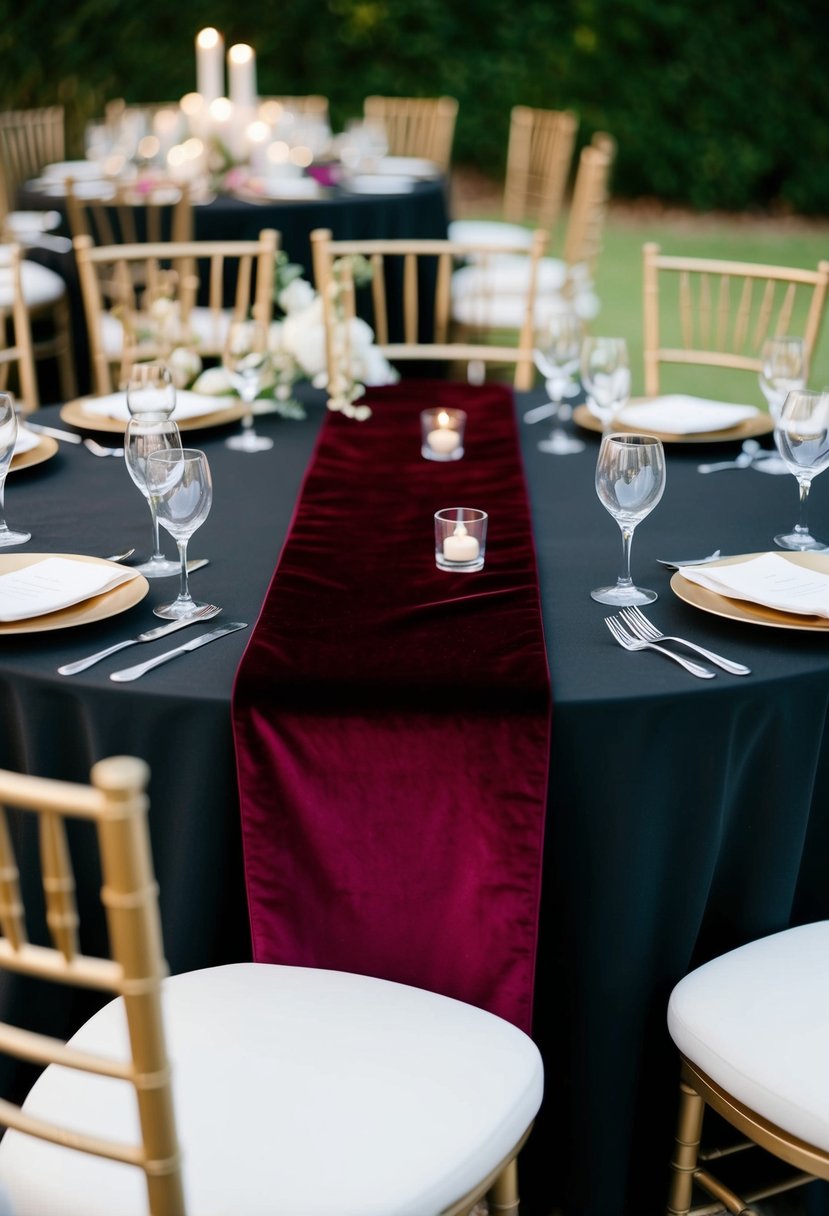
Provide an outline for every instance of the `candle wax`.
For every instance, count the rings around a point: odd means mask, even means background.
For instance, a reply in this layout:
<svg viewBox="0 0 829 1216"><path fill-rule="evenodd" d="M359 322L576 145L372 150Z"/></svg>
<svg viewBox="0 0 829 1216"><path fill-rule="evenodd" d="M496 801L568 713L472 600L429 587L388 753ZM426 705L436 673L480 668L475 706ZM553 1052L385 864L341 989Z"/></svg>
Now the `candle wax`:
<svg viewBox="0 0 829 1216"><path fill-rule="evenodd" d="M458 532L445 538L443 542L443 556L448 561L462 563L474 561L478 558L480 549L478 540L473 536L467 535L465 529L462 534Z"/></svg>
<svg viewBox="0 0 829 1216"><path fill-rule="evenodd" d="M461 441L456 431L446 428L429 431L426 438L427 445L434 451L440 453L448 453L456 449Z"/></svg>

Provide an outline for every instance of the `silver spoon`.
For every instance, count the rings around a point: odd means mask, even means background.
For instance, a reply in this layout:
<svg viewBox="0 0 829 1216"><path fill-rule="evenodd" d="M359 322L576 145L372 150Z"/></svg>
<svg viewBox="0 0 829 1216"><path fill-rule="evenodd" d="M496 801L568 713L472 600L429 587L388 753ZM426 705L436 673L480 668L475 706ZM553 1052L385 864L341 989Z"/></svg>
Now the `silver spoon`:
<svg viewBox="0 0 829 1216"><path fill-rule="evenodd" d="M761 450L761 446L756 439L747 439L742 445L742 451L733 461L699 465L697 471L704 474L710 473L722 470L737 468L746 468L751 466Z"/></svg>

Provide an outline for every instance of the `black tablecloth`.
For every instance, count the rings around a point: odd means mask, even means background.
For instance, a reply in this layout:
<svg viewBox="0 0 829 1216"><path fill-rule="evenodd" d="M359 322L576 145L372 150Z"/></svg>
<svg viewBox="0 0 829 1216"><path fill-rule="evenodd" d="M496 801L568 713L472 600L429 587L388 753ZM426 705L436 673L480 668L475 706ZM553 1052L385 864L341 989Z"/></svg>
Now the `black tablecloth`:
<svg viewBox="0 0 829 1216"><path fill-rule="evenodd" d="M829 844L829 637L733 622L702 613L674 598L657 558L766 550L775 531L794 522L798 506L795 479L745 471L698 475L699 449L670 448L665 497L633 539L633 576L661 594L649 615L668 632L683 633L751 665L753 675L700 682L658 655L624 653L611 639L589 589L616 576L622 552L618 527L599 504L592 485L598 438L580 455L556 458L536 451L545 425L520 427L537 541L545 627L553 687L552 753L535 1031L547 1064L546 1100L522 1164L528 1216L545 1216L557 1204L569 1216L637 1216L661 1210L675 1103L676 1059L664 1027L670 986L691 966L752 937L829 914L825 861ZM229 710L231 682L248 634L236 634L123 687L108 681L109 671L168 648L164 641L127 651L76 677L60 678L56 666L151 625L151 607L172 591L168 581L153 583L147 600L116 619L60 633L0 638L0 765L83 781L92 762L112 752L135 751L152 765L151 823L168 956L175 971L245 956L248 950ZM209 556L211 565L191 577L195 594L223 605L226 618L254 621L278 555L318 427L319 405L303 423L264 418L258 425L276 439L273 452L251 456L225 450L218 431L197 436L210 456L215 485L214 510L191 544L191 556ZM28 551L109 553L132 544L146 551L150 513L120 462L63 445L50 463L9 477L6 500L9 521L32 529ZM812 528L829 540L829 483L813 486ZM431 544L430 521L424 521L423 544Z"/></svg>

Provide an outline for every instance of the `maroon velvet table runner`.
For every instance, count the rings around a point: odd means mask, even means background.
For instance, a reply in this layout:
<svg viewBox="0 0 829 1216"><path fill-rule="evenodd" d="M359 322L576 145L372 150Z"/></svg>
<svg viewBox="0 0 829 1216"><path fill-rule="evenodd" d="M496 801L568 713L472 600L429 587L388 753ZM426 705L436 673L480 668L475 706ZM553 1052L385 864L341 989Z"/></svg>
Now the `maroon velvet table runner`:
<svg viewBox="0 0 829 1216"><path fill-rule="evenodd" d="M510 391L500 386L482 388L416 381L368 393L374 416L362 425L331 414L326 420L277 569L235 680L233 708L247 886L255 960L348 970L410 983L474 1003L530 1030L547 780L550 697L531 524ZM460 505L482 508L490 514L485 568L479 573L440 572L434 564L434 510ZM469 413L464 459L439 464L421 458L419 411L428 406L463 407Z"/></svg>

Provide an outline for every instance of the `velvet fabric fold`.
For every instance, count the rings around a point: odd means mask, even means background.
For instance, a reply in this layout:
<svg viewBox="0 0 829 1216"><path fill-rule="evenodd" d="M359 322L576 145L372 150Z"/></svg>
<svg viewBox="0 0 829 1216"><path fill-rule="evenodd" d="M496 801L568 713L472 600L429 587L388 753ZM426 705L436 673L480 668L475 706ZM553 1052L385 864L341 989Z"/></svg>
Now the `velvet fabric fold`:
<svg viewBox="0 0 829 1216"><path fill-rule="evenodd" d="M363 425L332 414L325 421L278 566L234 682L233 715L253 952L258 961L335 968L410 983L476 1004L530 1030L547 785L550 697L532 530L510 389L412 381L368 393L374 416ZM434 511L452 506L480 507L490 514L485 567L478 573L442 572L434 561ZM443 464L420 455L420 409L462 407L468 414L464 459Z"/></svg>

